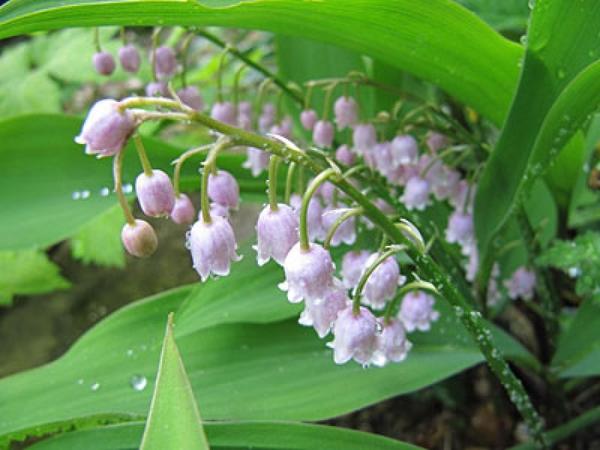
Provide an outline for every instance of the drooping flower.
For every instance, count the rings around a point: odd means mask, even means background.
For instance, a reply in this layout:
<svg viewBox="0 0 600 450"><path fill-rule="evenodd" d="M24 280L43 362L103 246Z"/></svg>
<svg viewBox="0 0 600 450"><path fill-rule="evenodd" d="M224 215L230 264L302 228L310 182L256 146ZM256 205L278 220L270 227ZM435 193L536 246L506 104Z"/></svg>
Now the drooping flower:
<svg viewBox="0 0 600 450"><path fill-rule="evenodd" d="M536 283L536 276L534 272L522 266L517 269L513 274L510 279L505 281L505 285L508 290L508 294L511 299L521 298L524 300L531 300L534 295Z"/></svg>
<svg viewBox="0 0 600 450"><path fill-rule="evenodd" d="M234 210L237 210L239 206L239 186L234 176L228 172L223 170L218 170L216 174L211 173L209 176L208 185L208 196L212 201Z"/></svg>
<svg viewBox="0 0 600 450"><path fill-rule="evenodd" d="M121 112L117 101L109 99L105 99L95 103L89 112L79 135L75 138L75 142L86 145L85 153L90 154L96 154L100 157L112 156L118 153L124 146L127 140L134 131L136 125L132 113L128 110Z"/></svg>
<svg viewBox="0 0 600 450"><path fill-rule="evenodd" d="M157 78L161 80L164 80L169 78L175 74L177 67L177 63L175 54L172 48L165 46L160 46L155 50L154 59L154 68Z"/></svg>
<svg viewBox="0 0 600 450"><path fill-rule="evenodd" d="M336 151L336 159L343 164L350 166L353 165L356 159L355 155L346 144L337 147L339 148Z"/></svg>
<svg viewBox="0 0 600 450"><path fill-rule="evenodd" d="M157 82L152 82L148 83L145 89L146 95L150 97L169 97L169 92L166 83L159 81L155 81Z"/></svg>
<svg viewBox="0 0 600 450"><path fill-rule="evenodd" d="M360 155L363 155L374 147L377 142L376 134L376 130L372 124L363 123L355 126L353 133L354 151Z"/></svg>
<svg viewBox="0 0 600 450"><path fill-rule="evenodd" d="M401 135L395 137L392 141L390 147L390 152L394 166L409 164L413 164L417 162L419 154L418 151L418 145L415 139L409 135Z"/></svg>
<svg viewBox="0 0 600 450"><path fill-rule="evenodd" d="M429 330L432 322L436 321L439 317L439 313L433 309L435 301L433 297L421 291L414 291L406 294L403 298L400 309L399 316L404 325L405 329L409 332L416 330L425 331Z"/></svg>
<svg viewBox="0 0 600 450"><path fill-rule="evenodd" d="M361 250L359 251L350 251L346 253L342 259L341 268L342 282L345 288L350 289L355 288L364 270L366 261L368 260L371 254L368 250Z"/></svg>
<svg viewBox="0 0 600 450"><path fill-rule="evenodd" d="M405 282L405 277L400 275L400 269L395 257L389 256L374 270L367 280L363 292L363 302L376 310L384 309L387 301L393 299L397 291L397 287ZM365 270L375 262L379 257L380 253L373 253L365 263Z"/></svg>
<svg viewBox="0 0 600 450"><path fill-rule="evenodd" d="M458 184L461 180L461 177L459 172L443 165L440 170L435 175L435 177L427 177L429 182L431 183L431 189L436 199L440 201L447 199L456 191Z"/></svg>
<svg viewBox="0 0 600 450"><path fill-rule="evenodd" d="M428 207L429 201L430 185L425 179L415 176L407 181L404 192L400 199L404 204L408 210L424 210L427 205Z"/></svg>
<svg viewBox="0 0 600 450"><path fill-rule="evenodd" d="M456 210L450 215L446 232L446 240L451 243L458 243L461 245L470 245L474 238L473 231L473 216L469 213L464 213L459 210Z"/></svg>
<svg viewBox="0 0 600 450"><path fill-rule="evenodd" d="M405 329L400 320L393 319L388 322L383 322L381 333L377 335L376 349L373 355L372 362L375 366L383 367L389 362L400 362L404 360L412 347L411 342L407 340Z"/></svg>
<svg viewBox="0 0 600 450"><path fill-rule="evenodd" d="M140 56L138 51L135 46L129 44L124 46L119 49L119 58L121 65L125 71L132 73L136 73L139 69L140 65Z"/></svg>
<svg viewBox="0 0 600 450"><path fill-rule="evenodd" d="M211 118L230 125L236 125L236 121L237 117L236 110L235 106L230 102L216 102L211 109Z"/></svg>
<svg viewBox="0 0 600 450"><path fill-rule="evenodd" d="M152 226L147 222L142 220L136 219L133 224L126 223L122 229L121 235L122 243L129 254L138 257L149 257L156 251L158 244L158 240L155 232Z"/></svg>
<svg viewBox="0 0 600 450"><path fill-rule="evenodd" d="M317 146L324 147L329 147L332 145L334 136L334 130L333 126L330 122L323 120L318 120L314 126L313 131L313 141Z"/></svg>
<svg viewBox="0 0 600 450"><path fill-rule="evenodd" d="M290 206L283 204L279 204L277 210L272 210L269 204L265 207L259 215L256 227L257 233L257 245L255 248L257 252L257 261L260 266L264 265L271 258L282 266L290 249L298 242L298 219L296 214Z"/></svg>
<svg viewBox="0 0 600 450"><path fill-rule="evenodd" d="M102 51L94 54L93 57L93 64L95 69L99 74L107 76L112 74L114 72L116 65L113 56L107 52Z"/></svg>
<svg viewBox="0 0 600 450"><path fill-rule="evenodd" d="M308 131L312 131L318 119L317 113L312 109L310 109L301 111L300 119L302 126Z"/></svg>
<svg viewBox="0 0 600 450"><path fill-rule="evenodd" d="M343 222L337 229L332 238L330 244L335 247L343 243L351 246L356 240L356 217L350 217ZM322 221L324 229L327 231L331 228L338 218L348 210L343 204L339 204L338 207L330 207L325 209L322 216Z"/></svg>
<svg viewBox="0 0 600 450"><path fill-rule="evenodd" d="M323 225L322 217L323 209L318 199L314 197L312 197L308 204L307 219L307 223L309 238L311 241L324 239L326 235L326 231ZM293 194L290 199L290 204L296 213L299 215L302 199L299 195Z"/></svg>
<svg viewBox="0 0 600 450"><path fill-rule="evenodd" d="M201 95L197 87L191 85L180 89L177 93L177 95L184 104L195 110L200 110L204 108L204 103Z"/></svg>
<svg viewBox="0 0 600 450"><path fill-rule="evenodd" d="M298 322L302 325L307 326L313 326L320 338L325 337L330 331L340 311L346 308L350 300L347 295L344 289L337 287L332 287L323 299L307 302Z"/></svg>
<svg viewBox="0 0 600 450"><path fill-rule="evenodd" d="M239 127L245 130L250 130L252 127L252 104L248 101L243 101L238 104L237 110L238 112L237 122Z"/></svg>
<svg viewBox="0 0 600 450"><path fill-rule="evenodd" d="M236 254L237 246L234 233L229 221L225 218L211 214L211 222L205 223L202 217L193 225L189 234L188 246L192 256L193 266L200 276L203 282L212 274L220 276L225 276L229 275L231 262L237 261L242 258Z"/></svg>
<svg viewBox="0 0 600 450"><path fill-rule="evenodd" d="M448 146L449 142L448 137L442 134L432 131L427 134L426 141L427 145L432 152L435 153L440 150Z"/></svg>
<svg viewBox="0 0 600 450"><path fill-rule="evenodd" d="M172 221L178 224L190 224L194 221L195 213L195 209L189 197L185 194L180 193L175 199L174 208L171 210L170 217Z"/></svg>
<svg viewBox="0 0 600 450"><path fill-rule="evenodd" d="M247 157L246 161L243 163L242 167L250 170L253 177L258 177L263 171L267 169L269 162L270 157L269 153L260 149L252 147L247 147L246 153Z"/></svg>
<svg viewBox="0 0 600 450"><path fill-rule="evenodd" d="M347 127L351 127L358 122L358 105L354 98L343 96L338 98L334 104L335 121L339 130L343 130Z"/></svg>
<svg viewBox="0 0 600 450"><path fill-rule="evenodd" d="M174 190L169 177L164 171L154 169L150 176L143 172L136 178L135 186L136 192L140 206L144 214L153 217L160 217L169 216L175 204L175 197Z"/></svg>
<svg viewBox="0 0 600 450"><path fill-rule="evenodd" d="M333 284L333 279L334 265L329 252L320 245L311 242L308 249L303 249L299 242L291 248L284 261L284 268L286 280L279 286L282 290L287 291L288 300L293 303L298 303L304 300L309 301L316 301L324 298L331 288Z"/></svg>
<svg viewBox="0 0 600 450"><path fill-rule="evenodd" d="M276 110L275 106L271 103L267 103L263 105L261 113L258 120L259 130L264 133L268 131L274 123L276 116Z"/></svg>
<svg viewBox="0 0 600 450"><path fill-rule="evenodd" d="M377 321L375 317L367 308L361 307L358 313L354 314L352 306L348 306L338 314L333 330L334 340L327 345L334 349L334 360L336 364L343 364L353 359L359 363L367 366L371 361L376 347Z"/></svg>

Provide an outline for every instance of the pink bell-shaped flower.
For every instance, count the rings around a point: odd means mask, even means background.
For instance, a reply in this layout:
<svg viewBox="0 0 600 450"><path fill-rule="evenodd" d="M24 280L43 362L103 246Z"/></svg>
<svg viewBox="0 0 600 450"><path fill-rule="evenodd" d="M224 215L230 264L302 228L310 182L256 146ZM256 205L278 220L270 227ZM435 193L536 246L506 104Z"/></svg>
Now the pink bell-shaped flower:
<svg viewBox="0 0 600 450"><path fill-rule="evenodd" d="M382 310L386 305L387 301L392 299L396 296L397 287L405 282L405 277L401 276L399 265L394 257L390 256L383 261L372 273L367 280L363 292L363 302L376 310ZM365 270L379 258L380 253L373 253L365 263Z"/></svg>
<svg viewBox="0 0 600 450"><path fill-rule="evenodd" d="M323 208L317 198L313 197L309 202L307 214L307 223L310 241L325 239L326 231L323 225L322 216L323 212ZM299 214L301 206L302 199L298 194L293 194L290 199L290 204L296 213Z"/></svg>
<svg viewBox="0 0 600 450"><path fill-rule="evenodd" d="M332 238L330 244L335 247L343 243L351 246L356 240L356 217L350 217L343 222L337 229ZM348 210L342 203L336 208L331 207L325 209L322 216L322 220L323 226L326 232L331 228L338 218Z"/></svg>
<svg viewBox="0 0 600 450"><path fill-rule="evenodd" d="M451 243L458 243L461 245L467 245L471 243L474 237L473 232L473 216L469 213L464 213L457 209L449 218L448 225L446 231L446 240Z"/></svg>
<svg viewBox="0 0 600 450"><path fill-rule="evenodd" d="M449 141L448 137L440 133L431 131L427 135L426 139L426 143L430 150L434 153L448 146L449 145Z"/></svg>
<svg viewBox="0 0 600 450"><path fill-rule="evenodd" d="M320 338L324 338L330 331L336 319L339 312L347 307L350 301L345 291L341 288L336 286L331 288L324 298L322 299L306 303L305 308L300 317L298 323L305 326L313 326Z"/></svg>
<svg viewBox="0 0 600 450"><path fill-rule="evenodd" d="M233 230L228 220L219 216L211 214L211 222L205 223L201 216L193 226L190 231L187 244L192 256L193 266L200 276L202 281L206 281L211 273L220 276L225 276L229 275L231 262L239 261L242 258L236 252L237 246Z"/></svg>
<svg viewBox="0 0 600 450"><path fill-rule="evenodd" d="M252 176L256 177L260 175L263 171L267 169L269 162L270 154L267 152L257 148L251 147L247 147L246 153L247 157L242 166L243 167L251 171Z"/></svg>
<svg viewBox="0 0 600 450"><path fill-rule="evenodd" d="M368 250L361 250L359 251L350 251L346 253L342 259L341 268L342 282L344 287L348 289L355 288L365 268L365 264L371 254Z"/></svg>
<svg viewBox="0 0 600 450"><path fill-rule="evenodd" d="M424 210L429 204L430 184L425 179L415 176L408 180L403 194L400 198L408 210Z"/></svg>
<svg viewBox="0 0 600 450"><path fill-rule="evenodd" d="M166 83L159 81L154 81L156 82L151 82L146 85L145 91L146 95L150 97L169 97L170 94Z"/></svg>
<svg viewBox="0 0 600 450"><path fill-rule="evenodd" d="M510 279L505 281L505 285L508 290L508 294L511 299L521 298L525 300L531 300L534 295L536 283L536 276L534 272L524 267L519 267L513 274Z"/></svg>
<svg viewBox="0 0 600 450"><path fill-rule="evenodd" d="M129 254L138 257L149 257L156 251L158 244L156 233L150 224L145 221L136 219L134 224L126 223L122 229L121 235L122 243Z"/></svg>
<svg viewBox="0 0 600 450"><path fill-rule="evenodd" d="M170 217L172 221L178 224L184 225L190 224L194 222L195 214L195 209L189 197L185 194L180 194L176 196L174 206L170 213Z"/></svg>
<svg viewBox="0 0 600 450"><path fill-rule="evenodd" d="M336 152L335 156L338 161L343 164L349 166L353 165L356 159L355 155L346 144L339 146Z"/></svg>
<svg viewBox="0 0 600 450"><path fill-rule="evenodd" d="M461 181L459 172L443 165L441 169L436 175L436 177L430 180L432 191L436 199L440 201L444 200L450 197L457 188L458 183Z"/></svg>
<svg viewBox="0 0 600 450"><path fill-rule="evenodd" d="M85 153L90 154L96 154L100 157L112 156L118 153L124 146L127 140L135 130L135 121L131 112L127 110L119 112L119 102L109 99L99 101L93 105L86 118L81 131L79 135L75 138L75 142L86 145Z"/></svg>
<svg viewBox="0 0 600 450"><path fill-rule="evenodd" d="M298 219L296 214L290 206L283 204L279 204L277 210L273 211L269 205L265 206L259 215L256 227L257 233L257 244L255 248L257 252L257 261L260 266L264 265L271 258L281 265L283 265L286 257L291 248L298 242Z"/></svg>
<svg viewBox="0 0 600 450"><path fill-rule="evenodd" d="M177 95L184 104L191 108L195 110L202 110L204 106L204 103L201 95L197 87L193 86L188 86L177 91Z"/></svg>
<svg viewBox="0 0 600 450"><path fill-rule="evenodd" d="M119 49L119 58L122 68L126 71L131 73L135 73L139 70L140 64L140 56L138 51L135 46L129 44L124 46Z"/></svg>
<svg viewBox="0 0 600 450"><path fill-rule="evenodd" d="M418 151L418 145L415 139L409 135L401 135L394 138L391 143L390 149L392 160L395 166L407 164L413 164L417 162L419 154Z"/></svg>
<svg viewBox="0 0 600 450"><path fill-rule="evenodd" d="M218 170L216 174L210 173L208 183L208 196L212 201L234 210L237 210L239 206L239 186L235 178L229 172L222 170Z"/></svg>
<svg viewBox="0 0 600 450"><path fill-rule="evenodd" d="M303 127L308 131L312 131L318 119L317 113L312 109L302 110L300 117L300 121Z"/></svg>
<svg viewBox="0 0 600 450"><path fill-rule="evenodd" d="M113 56L107 52L102 51L94 54L93 57L93 64L95 69L99 74L107 76L112 74L114 72L116 65Z"/></svg>
<svg viewBox="0 0 600 450"><path fill-rule="evenodd" d="M435 301L433 297L421 291L414 291L406 294L403 298L399 314L399 318L403 322L405 329L409 332L416 330L425 331L429 330L432 322L436 321L439 317L439 313L433 309Z"/></svg>
<svg viewBox="0 0 600 450"><path fill-rule="evenodd" d="M373 364L380 367L384 366L389 362L400 362L405 359L412 346L411 342L407 341L406 333L401 321L397 319L393 319L388 322L382 324L381 331L377 336L376 347L372 360Z"/></svg>
<svg viewBox="0 0 600 450"><path fill-rule="evenodd" d="M315 145L322 147L331 147L333 142L334 134L334 129L332 124L328 121L322 120L318 120L314 126L313 130L313 134L312 138Z"/></svg>
<svg viewBox="0 0 600 450"><path fill-rule="evenodd" d="M343 130L347 127L351 127L358 122L358 106L354 98L343 96L338 98L334 104L335 121L339 130Z"/></svg>
<svg viewBox="0 0 600 450"><path fill-rule="evenodd" d="M147 175L143 171L136 179L135 188L139 203L142 210L147 216L156 217L160 217L169 216L175 204L175 197L174 190L169 177L166 173L160 170L152 170L152 175Z"/></svg>
<svg viewBox="0 0 600 450"><path fill-rule="evenodd" d="M211 215L211 217L218 216L227 219L231 218L230 217L230 212L228 207L214 202L211 202L209 206L209 210ZM203 211L199 210L198 215L198 219L201 219L202 212Z"/></svg>
<svg viewBox="0 0 600 450"><path fill-rule="evenodd" d="M363 155L374 147L377 142L376 130L372 124L363 123L355 126L353 133L353 137L354 149L357 154Z"/></svg>
<svg viewBox="0 0 600 450"><path fill-rule="evenodd" d="M327 345L334 349L334 360L336 364L343 364L353 359L359 363L366 366L371 362L376 346L377 341L376 337L377 333L377 321L375 317L367 308L361 307L358 313L354 314L352 306L348 306L338 314L333 330L334 340Z"/></svg>
<svg viewBox="0 0 600 450"><path fill-rule="evenodd" d="M279 286L282 290L287 291L288 300L292 303L298 303L305 299L308 302L320 300L324 298L331 288L333 284L334 265L329 252L320 245L315 243L310 243L309 249L302 249L300 243L296 243L288 253L284 261L284 268L286 280Z"/></svg>
<svg viewBox="0 0 600 450"><path fill-rule="evenodd" d="M154 66L156 75L158 79L163 80L167 79L171 77L175 74L177 67L177 63L175 53L172 48L166 46L162 46L155 49L154 62Z"/></svg>
<svg viewBox="0 0 600 450"><path fill-rule="evenodd" d="M236 110L235 106L230 102L217 102L212 106L211 113L211 118L224 123L231 125L236 125L236 121L237 117Z"/></svg>

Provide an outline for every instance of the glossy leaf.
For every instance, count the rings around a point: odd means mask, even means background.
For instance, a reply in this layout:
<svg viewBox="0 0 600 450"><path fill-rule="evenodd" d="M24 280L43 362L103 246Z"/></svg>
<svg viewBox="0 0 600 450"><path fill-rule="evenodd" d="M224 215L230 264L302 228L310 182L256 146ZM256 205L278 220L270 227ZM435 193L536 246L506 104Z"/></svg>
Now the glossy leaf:
<svg viewBox="0 0 600 450"><path fill-rule="evenodd" d="M53 363L0 381L0 436L7 438L65 428L78 423L110 418L138 417L148 410L150 394L147 390L135 390L129 385L133 376L145 376L151 384L159 349L164 319L168 312L178 310L175 335L195 393L202 406L203 417L208 420L321 420L345 413L393 396L422 388L482 361L482 357L447 305L442 301L436 302L442 316L431 332L411 334L414 347L408 359L401 364L393 364L383 369L373 368L366 370L354 363L338 367L333 363L331 352L312 330L297 325L298 308L289 305L273 280L282 278L281 269L274 265L258 268L248 254L244 261L233 267L231 276L225 280L214 280L196 289L186 287L135 303L115 313L84 335L65 356ZM506 334L495 330L497 344L510 357L526 364L535 364L529 354ZM194 320L186 319L187 314L194 314Z"/></svg>
<svg viewBox="0 0 600 450"><path fill-rule="evenodd" d="M474 12L496 29L508 31L520 31L525 30L530 11L528 7L529 0L504 0L500 1L494 0L455 0Z"/></svg>
<svg viewBox="0 0 600 450"><path fill-rule="evenodd" d="M418 450L420 447L372 434L337 427L296 423L274 422L235 422L233 423L206 423L205 428L212 450L231 450L251 448L269 450L312 450L316 449L339 450L363 450L367 449L388 450ZM67 433L33 445L30 450L63 450L69 448L79 448L89 450L137 450L143 426L139 423L129 423Z"/></svg>
<svg viewBox="0 0 600 450"><path fill-rule="evenodd" d="M9 304L13 296L17 294L26 295L45 293L60 289L68 288L71 284L61 276L59 267L49 260L47 256L43 252L32 250L25 250L21 251L0 251L0 292L0 305Z"/></svg>
<svg viewBox="0 0 600 450"><path fill-rule="evenodd" d="M565 332L561 335L556 353L552 362L553 369L562 377L583 377L600 375L600 337L598 333L598 323L600 319L600 298L597 296L586 301L578 310L575 317Z"/></svg>
<svg viewBox="0 0 600 450"><path fill-rule="evenodd" d="M507 221L519 201L519 197L536 176L540 175L546 166L583 122L598 106L598 64L585 68L600 56L597 18L600 14L600 3L594 0L573 1L569 0L537 0L528 37L528 43L519 87L499 141L484 170L476 193L475 212L476 233L482 259L486 257L492 239Z"/></svg>
<svg viewBox="0 0 600 450"><path fill-rule="evenodd" d="M167 325L162 347L154 391L139 450L160 450L168 448L179 448L193 450L208 450L209 446L204 431L197 404L182 360L173 335L173 313L168 316Z"/></svg>
<svg viewBox="0 0 600 450"><path fill-rule="evenodd" d="M226 2L227 8L223 8L223 3L160 0L99 2L91 0L79 0L66 5L60 0L14 0L0 9L0 38L42 30L79 26L110 25L217 25L261 29L287 35L302 36L337 45L368 55L436 84L453 96L473 107L499 125L504 119L517 81L518 61L522 54L521 47L504 38L472 13L449 0L413 1L364 0L349 2L342 0L328 0L317 2L280 1ZM489 61L494 61L495 71L489 68ZM358 26L369 33L358 33Z"/></svg>

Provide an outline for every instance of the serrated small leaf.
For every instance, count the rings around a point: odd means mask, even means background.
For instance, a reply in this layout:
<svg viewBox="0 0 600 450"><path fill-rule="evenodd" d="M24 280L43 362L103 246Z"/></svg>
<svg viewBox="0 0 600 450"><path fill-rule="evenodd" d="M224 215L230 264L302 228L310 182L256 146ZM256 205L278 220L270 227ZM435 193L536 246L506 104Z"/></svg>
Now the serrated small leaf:
<svg viewBox="0 0 600 450"><path fill-rule="evenodd" d="M139 450L161 450L172 448L191 450L209 450L209 445L202 424L199 412L187 374L173 335L173 312L168 317L167 326L162 348L154 392L141 444Z"/></svg>

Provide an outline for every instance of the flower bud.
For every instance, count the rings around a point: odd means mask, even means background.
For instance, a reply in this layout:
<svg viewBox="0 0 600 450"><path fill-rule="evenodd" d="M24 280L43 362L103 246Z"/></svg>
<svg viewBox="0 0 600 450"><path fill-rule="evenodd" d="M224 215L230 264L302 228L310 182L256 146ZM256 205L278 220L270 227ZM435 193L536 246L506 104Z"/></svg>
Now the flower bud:
<svg viewBox="0 0 600 450"><path fill-rule="evenodd" d="M158 244L157 237L151 225L145 221L136 219L134 224L126 223L122 229L121 236L122 242L127 252L136 257L149 257L156 251Z"/></svg>
<svg viewBox="0 0 600 450"><path fill-rule="evenodd" d="M363 155L374 147L377 142L376 131L373 125L364 123L355 126L353 133L354 151L360 155Z"/></svg>
<svg viewBox="0 0 600 450"><path fill-rule="evenodd" d="M175 53L172 48L166 46L162 46L155 49L154 62L154 66L157 78L161 80L167 79L171 77L175 74L177 67L177 63Z"/></svg>
<svg viewBox="0 0 600 450"><path fill-rule="evenodd" d="M406 333L402 324L398 319L393 319L387 323L383 323L381 333L377 336L376 347L372 361L376 366L383 367L390 361L395 362L400 362L404 360L412 346L406 337Z"/></svg>
<svg viewBox="0 0 600 450"><path fill-rule="evenodd" d="M257 261L259 266L264 265L271 258L279 264L283 265L286 257L291 248L298 242L298 217L290 206L283 204L279 204L277 210L273 211L269 204L264 208L259 215L256 227L257 233L257 245L255 248L257 252Z"/></svg>
<svg viewBox="0 0 600 450"><path fill-rule="evenodd" d="M208 186L208 196L212 201L234 210L237 210L239 206L239 187L235 177L226 171L218 170L216 175L212 173L209 175Z"/></svg>
<svg viewBox="0 0 600 450"><path fill-rule="evenodd" d="M121 65L125 71L132 73L136 73L139 69L140 65L140 56L138 51L135 46L129 44L119 49L119 58Z"/></svg>
<svg viewBox="0 0 600 450"><path fill-rule="evenodd" d="M305 326L313 326L320 338L324 338L330 331L337 317L338 313L349 305L350 301L344 289L338 286L333 286L322 300L306 303L305 308L300 317L298 323Z"/></svg>
<svg viewBox="0 0 600 450"><path fill-rule="evenodd" d="M351 246L356 240L356 217L350 217L343 222L337 229L332 238L330 244L334 247L344 243ZM327 208L324 212L322 218L323 227L327 231L331 228L338 218L348 210L342 203L340 208Z"/></svg>
<svg viewBox="0 0 600 450"><path fill-rule="evenodd" d="M281 290L287 291L288 300L293 303L298 303L303 300L310 301L315 301L324 298L331 288L333 284L333 280L334 264L328 251L318 244L314 243L309 243L309 249L302 249L299 242L291 248L284 261L284 268L286 281L280 285Z"/></svg>
<svg viewBox="0 0 600 450"><path fill-rule="evenodd" d="M415 164L418 160L418 145L415 139L409 135L402 135L396 137L392 140L390 149L393 163L397 166L403 164Z"/></svg>
<svg viewBox="0 0 600 450"><path fill-rule="evenodd" d="M318 119L317 113L313 109L309 109L301 112L300 119L302 126L308 131L312 131Z"/></svg>
<svg viewBox="0 0 600 450"><path fill-rule="evenodd" d="M115 62L113 57L110 53L106 52L98 52L93 55L93 64L95 69L99 74L108 76L114 72L115 68Z"/></svg>
<svg viewBox="0 0 600 450"><path fill-rule="evenodd" d="M175 197L174 190L169 177L166 173L160 170L152 170L152 175L147 175L143 172L137 177L135 185L136 192L141 209L147 216L158 217L169 216L175 204Z"/></svg>
<svg viewBox="0 0 600 450"><path fill-rule="evenodd" d="M446 231L446 240L451 243L458 243L461 245L467 245L473 241L473 218L471 214L467 213L462 213L460 210L456 210L449 218L448 225Z"/></svg>
<svg viewBox="0 0 600 450"><path fill-rule="evenodd" d="M178 224L190 224L194 222L195 214L195 210L193 205L189 197L185 194L179 194L175 199L174 206L170 214L171 219Z"/></svg>
<svg viewBox="0 0 600 450"><path fill-rule="evenodd" d="M373 271L367 280L363 292L363 302L374 309L379 310L384 308L387 301L393 299L396 294L397 287L405 282L405 277L401 276L399 266L396 260L393 256L389 256ZM365 263L365 270L373 264L379 257L380 253L373 253Z"/></svg>
<svg viewBox="0 0 600 450"><path fill-rule="evenodd" d="M236 125L236 109L234 105L230 102L218 102L213 105L211 112L211 117L216 120L223 122L230 125Z"/></svg>
<svg viewBox="0 0 600 450"><path fill-rule="evenodd" d="M118 153L124 146L128 138L135 131L135 121L132 113L128 110L119 112L119 102L109 99L99 101L93 105L86 118L81 131L79 135L75 138L75 142L86 145L85 153L90 154L96 154L100 157L112 156Z"/></svg>
<svg viewBox="0 0 600 450"><path fill-rule="evenodd" d="M177 95L184 104L191 108L195 110L202 110L204 106L203 100L197 87L193 86L188 86L177 91Z"/></svg>
<svg viewBox="0 0 600 450"><path fill-rule="evenodd" d="M351 152L348 146L344 144L339 147L336 151L336 155L335 156L338 161L343 164L349 166L353 165L356 159L355 154Z"/></svg>
<svg viewBox="0 0 600 450"><path fill-rule="evenodd" d="M403 322L405 329L409 332L416 330L425 331L429 330L432 322L436 321L439 317L439 313L433 309L435 301L432 296L420 291L414 291L406 294L403 298L399 314L399 318Z"/></svg>
<svg viewBox="0 0 600 450"><path fill-rule="evenodd" d="M252 147L247 147L247 158L242 167L250 170L253 177L258 177L263 171L267 169L269 162L270 157L269 153L260 149Z"/></svg>
<svg viewBox="0 0 600 450"><path fill-rule="evenodd" d="M166 83L162 82L151 82L146 85L145 91L146 95L150 97L169 97L170 94L167 87Z"/></svg>
<svg viewBox="0 0 600 450"><path fill-rule="evenodd" d="M370 251L362 250L360 251L350 251L346 253L342 259L341 269L342 281L345 288L350 289L355 288L365 268L365 264L371 255Z"/></svg>
<svg viewBox="0 0 600 450"><path fill-rule="evenodd" d="M352 306L348 306L339 313L333 329L334 340L328 344L334 351L334 360L336 364L343 364L352 359L363 365L368 365L372 359L376 344L377 322L376 318L367 308L361 307L357 315L354 314Z"/></svg>
<svg viewBox="0 0 600 450"><path fill-rule="evenodd" d="M189 248L192 256L193 266L200 276L202 281L206 281L211 273L220 276L227 276L230 271L230 266L231 262L239 261L242 258L236 254L237 246L233 230L228 220L219 216L211 215L211 222L205 223L202 217L193 225L189 234L188 248Z"/></svg>
<svg viewBox="0 0 600 450"><path fill-rule="evenodd" d="M354 98L343 96L336 100L334 107L335 120L339 130L342 130L347 127L351 127L358 122L358 106Z"/></svg>
<svg viewBox="0 0 600 450"><path fill-rule="evenodd" d="M536 281L536 276L534 272L524 267L519 267L513 274L510 279L505 281L505 285L508 290L508 295L512 300L519 298L526 300L531 300L534 296Z"/></svg>
<svg viewBox="0 0 600 450"><path fill-rule="evenodd" d="M315 145L322 147L329 147L332 145L334 136L334 130L333 126L330 122L322 120L318 120L314 126L312 139Z"/></svg>
<svg viewBox="0 0 600 450"><path fill-rule="evenodd" d="M420 210L424 210L429 203L429 198L430 186L428 182L419 176L415 176L408 180L403 194L400 198L400 201L403 202L407 209L411 210L415 209Z"/></svg>

